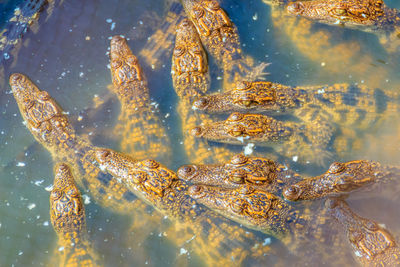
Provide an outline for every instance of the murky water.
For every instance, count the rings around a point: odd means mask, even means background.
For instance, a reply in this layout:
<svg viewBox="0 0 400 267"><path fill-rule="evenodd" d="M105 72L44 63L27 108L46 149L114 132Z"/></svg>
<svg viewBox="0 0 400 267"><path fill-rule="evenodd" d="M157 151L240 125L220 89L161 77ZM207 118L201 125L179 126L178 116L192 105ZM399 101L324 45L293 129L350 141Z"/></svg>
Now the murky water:
<svg viewBox="0 0 400 267"><path fill-rule="evenodd" d="M15 58L5 62L5 79L0 81L0 266L46 265L52 256L56 243L56 235L51 226L49 218L49 193L46 189L53 181L53 166L49 153L35 141L24 125L7 82L9 75L14 72L20 72L29 76L40 88L49 92L72 117L93 106L93 97L108 95L107 85L111 83L107 53L110 35L122 34L131 39L129 43L134 53L140 51L161 20L165 7L159 0L137 1L88 1L68 0L54 10L53 15L46 20L42 16L38 28L28 32L24 37L22 46ZM317 25L315 31L328 31L341 37L334 42L354 42L360 45L358 54L362 56L348 62L339 62L339 67L330 65L338 55L331 54L329 58L313 59L308 56L315 48L297 44L302 40L285 34L285 24L273 25L271 9L260 0L245 1L235 0L224 0L221 4L238 27L244 51L260 62L265 61L273 63L268 67L270 81L291 85L307 85L341 83L361 83L389 90L400 90L399 62L400 54L390 55L381 47L375 35L332 27ZM88 229L96 250L107 265L129 266L133 265L170 266L176 265L180 257L187 257L192 266L202 266L202 255L195 255L174 244L163 235L161 221L159 231L153 231L140 246L145 253L134 251L135 234L130 229L130 217L118 215L97 205L92 201L86 208ZM159 103L173 143L174 159L170 168L174 169L187 162L182 151L182 135L176 125L179 120L175 109L177 100L170 76L171 59L169 55L160 69L155 69L143 64L153 99ZM381 128L360 138L360 147L344 158L334 160L365 159L378 160L384 163L398 164L400 157L400 119L388 122ZM400 234L400 213L397 192L383 188L382 195L371 198L355 194L349 198L350 205L361 215L386 224L393 234ZM117 101L111 101L110 107L85 125L81 122L75 124L81 133L106 133L112 129L119 110ZM323 170L305 166L297 166L288 159L287 163L300 172L317 175ZM118 148L100 135L93 140L95 144ZM212 64L213 90L219 89L216 77L222 73ZM385 0L390 7L400 8L400 2ZM287 265L291 265L289 252L283 251L281 258L288 258ZM367 57L372 59L366 64L353 67ZM11 1L4 1L8 5L0 6L9 8Z"/></svg>

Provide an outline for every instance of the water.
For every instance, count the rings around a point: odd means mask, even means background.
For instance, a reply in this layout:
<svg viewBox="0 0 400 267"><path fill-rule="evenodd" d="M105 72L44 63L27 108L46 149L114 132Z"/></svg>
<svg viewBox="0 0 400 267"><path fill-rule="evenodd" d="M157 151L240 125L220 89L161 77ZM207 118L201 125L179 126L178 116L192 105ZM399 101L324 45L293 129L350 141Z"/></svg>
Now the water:
<svg viewBox="0 0 400 267"><path fill-rule="evenodd" d="M140 52L153 29L149 25L158 23L162 18L164 7L157 0L145 1L84 1L71 0L56 9L49 19L41 17L38 28L25 34L22 47L14 57L5 63L5 78L0 81L0 248L1 266L47 265L56 245L56 236L51 226L49 216L49 193L46 189L53 181L51 157L45 149L38 145L24 125L6 79L12 72L20 72L28 75L40 88L49 92L72 117L93 104L93 97L107 95L107 85L111 83L106 52L109 46L109 37L121 33L130 39L129 43L134 53ZM361 44L360 53L373 59L365 75L359 74L346 63L334 72L326 62L310 60L305 50L301 53L291 38L283 33L283 25L274 26L271 17L271 9L260 1L224 0L221 4L238 27L244 51L259 61L271 62L269 80L291 85L328 84L343 82L364 83L390 90L398 90L400 77L396 59L384 52L375 35L366 33L318 25L316 30L328 30L342 37L337 42L355 41ZM180 257L189 257L190 265L201 266L201 255L183 254L180 246L174 245L162 235L162 222L159 230L151 234L141 246L146 253L140 254L133 250L129 242L134 242L128 217L116 214L97 205L92 201L86 208L88 229L95 248L104 260L106 265L125 265L174 266ZM149 66L143 65L146 74L153 99L159 103L162 114L171 114L164 120L174 143L175 158L170 168L174 169L187 162L182 152L181 140L182 136L177 125L178 118L175 109L177 100L170 76L170 55L161 68L154 70ZM365 159L378 160L384 163L398 164L399 158L399 120L386 123L384 127L359 139L363 146L349 155L348 159ZM398 198L394 191L383 191L382 196L370 198L350 196L349 204L361 215L386 224L393 234L400 233ZM113 127L118 111L118 104L115 100L111 106L111 112L106 112L89 125L84 126L93 132L105 132ZM212 64L213 90L218 89L217 76L222 75L216 66ZM322 171L296 165L289 161L297 171L316 174ZM96 144L115 146L107 140L96 138ZM385 1L390 7L400 8L399 1ZM385 70L385 75L374 80L372 73ZM287 264L291 266L287 252L282 252L282 258L288 258ZM160 20L151 19L155 14L159 16ZM87 129L77 129L83 133Z"/></svg>

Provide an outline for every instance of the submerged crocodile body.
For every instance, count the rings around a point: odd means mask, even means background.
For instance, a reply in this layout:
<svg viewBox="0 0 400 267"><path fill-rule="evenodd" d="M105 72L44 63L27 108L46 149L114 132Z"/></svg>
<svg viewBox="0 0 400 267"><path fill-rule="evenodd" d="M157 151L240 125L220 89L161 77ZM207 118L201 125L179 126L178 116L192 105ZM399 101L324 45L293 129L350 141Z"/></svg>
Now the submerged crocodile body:
<svg viewBox="0 0 400 267"><path fill-rule="evenodd" d="M70 168L65 164L61 163L56 165L55 170L55 175L53 187L50 196L50 214L51 222L55 230L59 237L57 248L55 249L57 256L53 264L60 266L72 267L87 266L99 266L98 257L92 249L87 236L85 211L80 193L74 181Z"/></svg>
<svg viewBox="0 0 400 267"><path fill-rule="evenodd" d="M359 29L368 32L373 32L380 35L380 39L383 44L390 52L394 52L398 51L400 43L399 39L400 29L400 13L397 9L390 8L385 4L383 0L317 0L315 1L297 1L288 5L287 9L289 13L300 16L323 23L331 25L339 25L351 28Z"/></svg>
<svg viewBox="0 0 400 267"><path fill-rule="evenodd" d="M209 88L210 76L209 77L207 58L199 37L194 26L188 19L185 19L178 25L174 51L173 52L171 72L174 88L180 99L178 105L177 109L181 119L182 126L182 130L184 137L183 142L189 162L203 163L210 163L216 160L225 160L231 156L231 152L226 148L222 146L218 147L214 146L210 147L205 140L198 139L188 133L189 130L201 122L211 122L210 116L206 114L196 112L191 108L191 104L194 98L206 94Z"/></svg>
<svg viewBox="0 0 400 267"><path fill-rule="evenodd" d="M400 248L393 236L383 225L362 217L354 213L344 200L332 199L327 204L329 211L336 220L344 226L349 241L353 249L356 260L363 266L400 266Z"/></svg>
<svg viewBox="0 0 400 267"><path fill-rule="evenodd" d="M270 248L262 244L263 240L253 233L245 230L237 225L231 224L222 217L198 204L190 197L188 191L189 185L184 181L178 179L175 173L157 162L149 159L148 160L138 161L124 154L109 149L101 148L97 148L95 153L97 161L100 167L108 172L127 186L140 198L154 207L163 214L168 216L178 227L186 232L190 232L192 236L197 238L193 241L193 245L198 252L203 252L199 255L207 255L204 260L211 266L218 264L240 264L246 260L250 259L263 262L264 253L269 253Z"/></svg>
<svg viewBox="0 0 400 267"><path fill-rule="evenodd" d="M390 75L390 69L379 63L380 59L371 55L368 48L355 37L344 36L343 29L334 30L325 28L303 17L290 15L286 7L293 1L283 0L262 0L271 7L271 17L274 28L279 29L279 34L276 38L281 40L284 35L289 39L287 42L293 45L299 53L321 66L320 76L325 73L334 74L343 74L343 70L346 69L346 74L351 73L352 77L360 81L364 81L369 86L379 87L386 86L385 80L381 78ZM308 1L311 2L319 2L317 1ZM389 57L386 61L390 61Z"/></svg>
<svg viewBox="0 0 400 267"><path fill-rule="evenodd" d="M147 86L147 80L136 58L130 49L125 39L119 36L115 36L111 39L110 50L110 57L111 73L113 84L112 91L116 94L121 103L121 109L117 124L115 127L115 134L121 142L120 146L122 151L132 154L138 159L152 158L161 159L171 159L170 141L160 118L160 113L156 106L151 104L150 99L149 90Z"/></svg>
<svg viewBox="0 0 400 267"><path fill-rule="evenodd" d="M400 178L400 168L394 166L384 165L377 162L364 160L357 160L344 163L337 162L333 163L325 173L321 175L303 180L284 189L283 195L286 199L294 201L299 200L311 200L326 197L339 196L344 194L348 194L354 191L367 188L371 191L371 187L379 186L383 183L387 183L393 180Z"/></svg>

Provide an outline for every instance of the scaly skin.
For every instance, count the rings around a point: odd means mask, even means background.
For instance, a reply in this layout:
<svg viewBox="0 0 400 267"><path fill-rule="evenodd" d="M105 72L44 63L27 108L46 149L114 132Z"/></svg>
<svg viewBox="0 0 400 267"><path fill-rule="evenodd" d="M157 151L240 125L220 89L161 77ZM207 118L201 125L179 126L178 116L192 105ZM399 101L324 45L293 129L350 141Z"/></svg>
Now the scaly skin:
<svg viewBox="0 0 400 267"><path fill-rule="evenodd" d="M128 186L139 197L175 222L178 227L196 237L193 243L195 251L198 255L202 255L206 263L210 266L215 266L215 264L232 264L232 261L239 265L244 260L249 257L256 257L261 256L270 249L268 247L256 244L261 240L251 232L248 232L236 225L232 225L220 216L198 204L188 195L188 184L184 181L178 179L175 173L157 162L153 160L136 161L127 155L108 149L97 148L95 153L97 161L102 169L106 170L112 175Z"/></svg>
<svg viewBox="0 0 400 267"><path fill-rule="evenodd" d="M228 16L216 0L181 0L186 13L195 26L201 39L202 43L224 72L224 84L223 88L228 88L236 82L244 79L250 77L254 80L258 76L264 76L263 70L267 65L261 64L253 69L253 59L249 57L244 56L241 49L239 37L237 29Z"/></svg>
<svg viewBox="0 0 400 267"><path fill-rule="evenodd" d="M349 73L357 80L363 80L368 86L375 87L379 87L386 86L385 80L381 78L390 76L390 68L376 66L378 58L371 56L360 42L354 38L349 40L347 36L344 41L343 31L334 31L322 28L306 18L290 15L286 9L285 4L291 1L279 0L275 1L267 0L262 1L271 6L271 15L274 28L279 29L279 34L285 34L291 42L297 49L297 51L318 64L323 64L322 70L330 75L337 74L343 74L344 69Z"/></svg>
<svg viewBox="0 0 400 267"><path fill-rule="evenodd" d="M242 154L237 154L227 161L216 164L194 164L181 166L177 171L178 177L192 184L205 184L215 186L234 188L237 188L243 185L249 185L256 189L279 195L281 194L282 188L286 185L293 184L303 179L296 173L290 170L285 166L279 164L269 159L257 157L247 157Z"/></svg>
<svg viewBox="0 0 400 267"><path fill-rule="evenodd" d="M150 66L154 69L158 69L164 64L163 59L166 59L169 55L173 48L174 44L173 42L175 38L175 31L176 27L179 23L184 17L184 11L182 6L177 0L173 0L170 4L162 24L160 26L156 31L156 32L151 35L143 48L139 53L139 58L143 59L143 62Z"/></svg>
<svg viewBox="0 0 400 267"><path fill-rule="evenodd" d="M288 5L287 8L288 13L300 16L323 23L331 25L338 24L346 27L358 29L369 32L374 32L380 34L381 40L390 52L395 52L400 44L398 37L400 33L400 14L398 10L387 7L382 0L318 0L314 1L297 1Z"/></svg>
<svg viewBox="0 0 400 267"><path fill-rule="evenodd" d="M60 266L72 267L85 266L98 266L97 257L89 244L87 236L85 213L82 199L73 178L72 173L68 165L62 163L55 166L55 175L53 187L50 196L50 214L51 222L59 238L58 245L56 249L59 258L56 263Z"/></svg>
<svg viewBox="0 0 400 267"><path fill-rule="evenodd" d="M326 147L330 142L336 129L324 120L317 117L308 123L284 122L275 120L271 117L260 114L249 114L233 113L224 121L213 122L194 127L189 131L193 136L206 139L212 141L233 144L254 143L260 146L270 146L274 144L279 144L279 146L274 148L278 153L287 157L297 157L297 160L302 163L310 162L324 165L324 162L332 156L331 153L326 151Z"/></svg>
<svg viewBox="0 0 400 267"><path fill-rule="evenodd" d="M171 71L174 89L180 98L177 109L182 121L182 131L184 135L183 141L185 149L189 162L204 163L210 163L216 160L227 160L233 153L224 147L209 146L205 140L198 139L188 133L189 130L201 122L212 122L209 115L196 112L191 108L191 103L194 97L203 95L208 91L210 79L206 54L201 44L200 39L194 26L188 19L185 19L178 25L174 51L173 54Z"/></svg>
<svg viewBox="0 0 400 267"><path fill-rule="evenodd" d="M358 260L362 266L400 266L400 248L391 233L383 226L371 220L361 217L353 212L344 200L332 199L328 201L327 205L333 217L344 226L349 241L353 249L356 260Z"/></svg>
<svg viewBox="0 0 400 267"><path fill-rule="evenodd" d="M38 142L44 146L51 154L55 162L64 162L70 165L79 185L100 205L110 208L115 212L124 214L128 214L132 217L135 227L144 221L148 225L155 222L159 223L160 219L147 212L143 212L148 206L141 201L128 189L110 175L103 171L93 164L95 160L93 152L94 148L90 141L76 135L74 130L63 111L49 95L46 91L39 90L33 82L27 77L21 74L12 74L10 77L10 84L21 113L27 127ZM139 248L134 248L139 252Z"/></svg>
<svg viewBox="0 0 400 267"><path fill-rule="evenodd" d="M129 153L134 154L136 159L143 159L148 157L166 160L171 158L170 141L161 122L158 109L154 106L150 104L149 90L147 86L147 81L137 59L132 53L124 38L118 36L114 36L111 41L110 60L111 70L111 74L113 82L113 87L112 91L116 93L121 103L121 110L118 123L115 128L115 134L121 137L121 149Z"/></svg>
<svg viewBox="0 0 400 267"><path fill-rule="evenodd" d="M383 165L377 162L364 160L357 160L344 163L334 162L324 174L311 178L305 179L284 189L283 195L286 199L294 201L301 200L308 200L341 195L349 193L366 187L369 189L373 186L388 182L395 179L399 179L400 175L400 170L398 167Z"/></svg>
<svg viewBox="0 0 400 267"><path fill-rule="evenodd" d="M315 264L319 261L326 262L334 262L338 265L346 251L340 250L340 238L334 233L336 230L324 208L319 207L318 203L307 202L310 206L305 205L296 207L291 205L274 194L261 190L256 189L251 186L243 185L237 188L230 188L223 186L213 186L202 184L204 185L194 185L189 188L189 193L196 201L225 216L249 228L261 231L274 236L283 242L293 254L299 257L302 265ZM329 228L329 238L323 233ZM312 250L312 255L308 255L310 250ZM332 250L334 245L338 245ZM304 248L308 245L308 249ZM310 215L310 208L312 211Z"/></svg>

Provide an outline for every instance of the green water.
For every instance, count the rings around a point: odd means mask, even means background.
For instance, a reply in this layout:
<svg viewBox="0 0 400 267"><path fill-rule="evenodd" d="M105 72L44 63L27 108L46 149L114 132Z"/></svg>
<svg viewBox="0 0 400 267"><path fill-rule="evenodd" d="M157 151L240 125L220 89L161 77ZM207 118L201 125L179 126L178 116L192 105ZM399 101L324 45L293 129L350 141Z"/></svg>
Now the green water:
<svg viewBox="0 0 400 267"><path fill-rule="evenodd" d="M38 29L25 34L22 46L11 62L6 62L5 79L13 72L20 72L29 76L40 88L49 92L72 117L92 105L94 95L107 95L107 85L111 83L107 52L110 36L120 34L130 38L129 43L134 53L140 51L153 31L151 17L158 16L162 19L164 7L159 0L137 1L88 1L68 0L55 9L48 21L41 17ZM6 80L0 80L0 266L34 266L47 265L56 247L56 236L49 221L49 193L46 189L53 182L52 163L49 153L37 143L23 124L16 104ZM343 67L341 71L333 72L321 62L311 60L295 46L294 40L282 32L282 27L274 27L271 20L271 9L260 0L247 1L233 0L223 0L221 4L238 28L244 52L260 62L270 62L268 80L290 85L328 84L347 82L373 84L387 90L398 90L400 83L398 62L400 57L387 54L380 45L376 35L326 26L318 26L316 30L326 30L338 33L343 38L336 42L356 41L361 44L361 53L372 57L373 61L367 66L370 74L358 74ZM151 233L144 243L139 245L146 253L139 253L132 248L136 237L129 231L130 223L129 217L118 215L97 205L92 201L86 208L88 229L95 248L107 266L129 266L133 265L164 266L175 266L181 257L188 257L190 265L202 267L201 256L182 252L181 247L173 244L161 233L165 222L160 222L160 229ZM176 170L180 165L188 163L182 152L180 127L176 127L179 120L175 109L177 100L170 76L170 55L161 68L153 70L150 66L142 66L146 74L153 99L160 104L161 113L165 116L165 124L173 141L174 159L171 168ZM386 123L385 127L363 136L360 142L364 145L349 155L347 159L365 159L378 160L384 163L399 164L399 120ZM382 197L366 198L350 197L349 203L361 215L386 224L393 234L400 233L400 212L396 192L382 190ZM113 127L118 111L118 104L115 100L109 109L78 131L83 132L106 132ZM312 174L319 174L323 170L288 162L297 171ZM215 65L211 65L212 89L218 89L217 77L222 73ZM378 81L369 79L374 72L383 69L387 70L387 76L382 76ZM115 144L102 139L96 139L94 143L115 148ZM400 2L385 0L390 7L400 8ZM293 265L287 252L282 252L282 259L288 258L287 265Z"/></svg>

